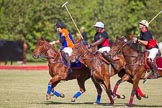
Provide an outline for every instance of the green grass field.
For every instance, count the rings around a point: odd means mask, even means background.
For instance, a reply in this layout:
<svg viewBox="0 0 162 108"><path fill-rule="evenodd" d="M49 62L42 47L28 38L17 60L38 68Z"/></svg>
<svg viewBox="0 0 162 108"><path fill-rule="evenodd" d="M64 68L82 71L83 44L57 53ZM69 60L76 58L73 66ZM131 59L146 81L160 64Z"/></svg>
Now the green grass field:
<svg viewBox="0 0 162 108"><path fill-rule="evenodd" d="M0 108L66 108L95 108L93 107L100 108L107 108L106 104L110 102L109 101L104 91L103 92L100 105L94 105L93 102L95 102L96 98L96 91L93 84L92 84L91 80L87 80L86 85L86 89L87 91L74 103L71 102L71 98L79 89L76 80L66 81L67 82L62 82L54 89L65 94L65 98L59 98L55 96L52 97L51 100L46 100L46 96L45 98L47 87L48 82L50 79L50 75L49 77L48 71L30 71L8 70L0 70ZM149 98L140 100L140 101L135 98L134 100L135 108L162 108L162 77L161 79L155 80L149 80L144 84L143 85L141 80L140 85L140 86L144 93L148 94ZM116 100L115 103L113 107L116 108L121 108L125 107L125 103L128 103L132 86L128 83L127 82L123 83L119 86L118 93L126 95L126 99L122 100ZM113 89L115 83L119 78L116 76L111 78L112 86Z"/></svg>

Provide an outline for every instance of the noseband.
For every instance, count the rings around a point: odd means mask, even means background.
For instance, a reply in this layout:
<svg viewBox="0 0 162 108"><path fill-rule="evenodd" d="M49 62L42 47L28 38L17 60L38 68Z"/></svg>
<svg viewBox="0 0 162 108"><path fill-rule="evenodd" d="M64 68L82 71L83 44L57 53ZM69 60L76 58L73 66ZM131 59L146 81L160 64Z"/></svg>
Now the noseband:
<svg viewBox="0 0 162 108"><path fill-rule="evenodd" d="M40 52L39 58L40 57L50 59L54 59L54 57L48 56L46 55L47 51L52 47L50 44L47 46L47 48Z"/></svg>

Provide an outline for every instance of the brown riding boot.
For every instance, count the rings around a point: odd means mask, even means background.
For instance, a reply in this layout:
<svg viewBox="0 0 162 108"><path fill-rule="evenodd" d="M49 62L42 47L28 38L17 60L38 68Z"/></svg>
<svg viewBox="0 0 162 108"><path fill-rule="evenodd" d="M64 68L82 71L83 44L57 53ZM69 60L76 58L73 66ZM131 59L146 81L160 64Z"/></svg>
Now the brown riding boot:
<svg viewBox="0 0 162 108"><path fill-rule="evenodd" d="M70 59L69 54L63 52L62 54L64 58L65 59L67 64L68 64L67 68L68 72L72 72Z"/></svg>
<svg viewBox="0 0 162 108"><path fill-rule="evenodd" d="M106 51L104 52L103 52L102 56L108 61L109 61L112 66L117 73L119 71L119 67L118 66L108 53Z"/></svg>
<svg viewBox="0 0 162 108"><path fill-rule="evenodd" d="M156 65L149 57L147 60L147 62L148 64L153 73L153 78L158 78L159 74L158 76Z"/></svg>

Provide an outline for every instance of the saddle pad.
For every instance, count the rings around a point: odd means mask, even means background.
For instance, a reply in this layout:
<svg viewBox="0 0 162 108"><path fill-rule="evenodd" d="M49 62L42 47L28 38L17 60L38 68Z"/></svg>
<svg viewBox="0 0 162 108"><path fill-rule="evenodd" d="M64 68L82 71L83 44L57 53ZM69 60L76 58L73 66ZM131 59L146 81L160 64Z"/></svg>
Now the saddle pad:
<svg viewBox="0 0 162 108"><path fill-rule="evenodd" d="M156 63L158 68L162 68L162 57L158 58L156 58Z"/></svg>
<svg viewBox="0 0 162 108"><path fill-rule="evenodd" d="M162 70L162 68L157 68L158 70Z"/></svg>
<svg viewBox="0 0 162 108"><path fill-rule="evenodd" d="M78 69L82 68L82 64L78 59L76 62L72 62L71 64L71 68L74 69Z"/></svg>
<svg viewBox="0 0 162 108"><path fill-rule="evenodd" d="M78 69L82 68L82 64L78 59L76 62L72 62L71 64L71 68L74 69ZM65 64L63 65L67 67L69 65L64 61L66 60L62 59L62 63Z"/></svg>

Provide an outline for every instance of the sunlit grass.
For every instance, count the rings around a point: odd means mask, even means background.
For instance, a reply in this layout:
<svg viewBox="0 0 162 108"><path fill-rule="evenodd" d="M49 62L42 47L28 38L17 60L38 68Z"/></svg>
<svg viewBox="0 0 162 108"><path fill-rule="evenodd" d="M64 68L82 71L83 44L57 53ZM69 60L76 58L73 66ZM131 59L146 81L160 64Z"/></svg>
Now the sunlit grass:
<svg viewBox="0 0 162 108"><path fill-rule="evenodd" d="M66 108L92 108L96 107L98 108L109 107L105 105L110 102L109 101L104 91L103 92L101 100L101 105L95 106L97 105L93 105L93 101L94 103L96 99L96 90L93 84L90 79L87 81L85 86L87 91L80 97L78 99L75 103L72 103L71 100L72 96L79 90L76 80L73 80L59 83L55 89L56 90L65 94L65 98L60 98L53 96L50 100L46 100L45 95L46 95L47 85L50 78L48 71L31 71L9 70L0 70L0 108ZM135 98L134 99L135 108L141 108L139 107L147 108L162 107L162 91L161 93L162 85L162 79L157 79L159 80L149 80L145 83L147 84L142 84L142 80L140 83L140 86L144 93L148 94L150 98L146 99L143 99L140 101ZM119 86L118 93L126 95L126 99L122 100L116 100L114 106L116 108L123 108L125 105L125 103L128 103L130 96L131 88L132 86L128 83L124 82L126 83L123 83ZM112 89L115 83L119 78L116 76L111 78L112 85Z"/></svg>

